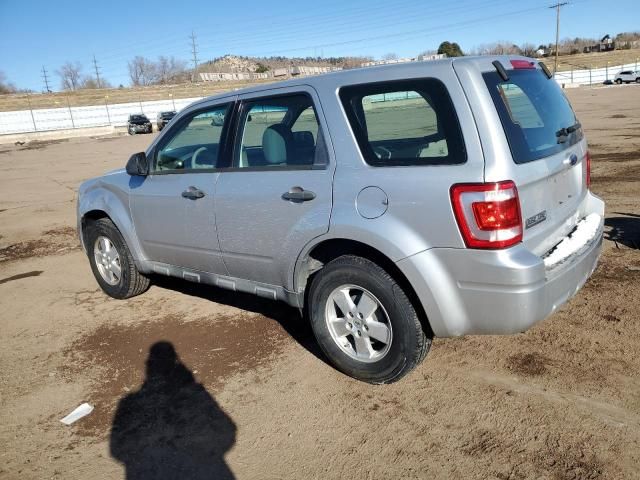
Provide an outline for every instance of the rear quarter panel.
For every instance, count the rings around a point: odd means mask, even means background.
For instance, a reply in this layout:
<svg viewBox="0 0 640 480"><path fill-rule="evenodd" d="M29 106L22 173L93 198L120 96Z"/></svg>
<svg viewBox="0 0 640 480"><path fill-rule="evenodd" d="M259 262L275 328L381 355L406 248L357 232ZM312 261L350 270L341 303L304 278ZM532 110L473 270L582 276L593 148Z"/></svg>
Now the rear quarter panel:
<svg viewBox="0 0 640 480"><path fill-rule="evenodd" d="M334 180L334 202L330 230L326 237L347 238L357 240L376 248L395 261L434 247L464 247L451 207L449 189L453 183L483 181L484 160L475 122L464 92L449 61L430 64L417 62L404 68L382 69L371 68L349 83L325 82L317 86L324 109L334 146L337 165ZM348 85L396 80L416 79L435 78L441 80L447 88L457 114L464 140L467 157L466 163L458 165L389 167L375 167L367 164L361 154L338 96L340 87ZM378 218L368 219L359 214L356 205L358 195L365 187L376 186L385 192L388 198L388 207L386 212Z"/></svg>

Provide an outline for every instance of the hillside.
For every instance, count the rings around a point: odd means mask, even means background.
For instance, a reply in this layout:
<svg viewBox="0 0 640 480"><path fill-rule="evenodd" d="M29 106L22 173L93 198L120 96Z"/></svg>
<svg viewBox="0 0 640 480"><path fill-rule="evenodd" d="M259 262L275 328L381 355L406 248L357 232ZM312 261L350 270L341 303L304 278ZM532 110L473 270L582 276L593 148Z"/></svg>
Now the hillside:
<svg viewBox="0 0 640 480"><path fill-rule="evenodd" d="M198 70L201 72L242 72L251 73L265 71L270 71L280 68L299 65L325 67L354 68L358 67L363 63L371 61L371 57L330 57L326 58L316 57L283 57L279 56L265 57L246 57L231 55L230 54L201 63Z"/></svg>

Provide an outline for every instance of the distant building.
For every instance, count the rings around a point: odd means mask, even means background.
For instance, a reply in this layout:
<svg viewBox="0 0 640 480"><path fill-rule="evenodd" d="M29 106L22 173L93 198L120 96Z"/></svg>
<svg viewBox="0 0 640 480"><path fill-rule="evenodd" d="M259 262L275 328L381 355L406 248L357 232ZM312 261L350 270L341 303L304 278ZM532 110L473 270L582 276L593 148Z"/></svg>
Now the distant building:
<svg viewBox="0 0 640 480"><path fill-rule="evenodd" d="M598 44L593 45L589 46L585 46L582 53L602 52L613 51L616 47L616 42L607 34L602 38Z"/></svg>
<svg viewBox="0 0 640 480"><path fill-rule="evenodd" d="M362 67L367 67L371 66L392 64L412 62L419 61L424 61L437 60L441 59L446 58L446 54L431 54L429 55L419 55L418 57L410 58L403 58L383 60L367 62L361 64Z"/></svg>
<svg viewBox="0 0 640 480"><path fill-rule="evenodd" d="M244 72L204 72L199 74L201 80L207 82L247 81L254 80L260 80L274 78L284 78L292 76L304 76L315 75L342 69L338 67L331 67L309 66L299 65L289 67L277 68L272 71L262 72L264 73Z"/></svg>
<svg viewBox="0 0 640 480"><path fill-rule="evenodd" d="M438 60L446 58L446 54L439 54L435 54L423 55L419 55L417 58L418 61L423 61Z"/></svg>

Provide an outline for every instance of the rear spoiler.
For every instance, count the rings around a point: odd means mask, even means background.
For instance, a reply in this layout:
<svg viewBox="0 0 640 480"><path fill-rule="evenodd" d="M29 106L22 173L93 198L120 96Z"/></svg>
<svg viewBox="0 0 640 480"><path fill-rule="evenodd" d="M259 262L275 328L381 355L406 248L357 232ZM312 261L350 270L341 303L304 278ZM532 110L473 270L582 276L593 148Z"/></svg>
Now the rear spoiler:
<svg viewBox="0 0 640 480"><path fill-rule="evenodd" d="M527 60L522 60L516 59L510 61L514 69L535 69L535 63ZM508 73L500 61L496 60L492 62L492 64L503 81L508 81L509 79ZM542 62L537 63L548 79L550 80L553 76L546 65Z"/></svg>

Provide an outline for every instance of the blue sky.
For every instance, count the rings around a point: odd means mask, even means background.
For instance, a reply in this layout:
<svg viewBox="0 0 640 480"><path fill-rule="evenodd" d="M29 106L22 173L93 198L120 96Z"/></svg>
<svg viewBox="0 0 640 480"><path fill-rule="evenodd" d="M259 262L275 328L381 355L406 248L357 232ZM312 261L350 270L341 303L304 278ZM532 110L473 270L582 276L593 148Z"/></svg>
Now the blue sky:
<svg viewBox="0 0 640 480"><path fill-rule="evenodd" d="M410 56L436 48L442 40L456 41L466 50L485 43L501 40L539 44L553 42L555 37L555 11L546 7L554 1L524 0L458 0L454 2L419 0L302 0L196 1L156 0L152 2L134 0L99 2L84 1L0 0L0 70L19 87L42 91L41 68L45 66L57 90L60 82L54 71L67 61L81 62L85 74L93 73L92 59L95 54L104 77L114 84L128 84L127 61L137 54L151 58L164 55L191 60L189 36L193 30L196 35L200 61L229 53L241 55L329 56L368 55L378 58L387 53ZM620 0L605 2L594 0L573 0L561 12L561 37L594 36L640 29L640 2L636 0Z"/></svg>

